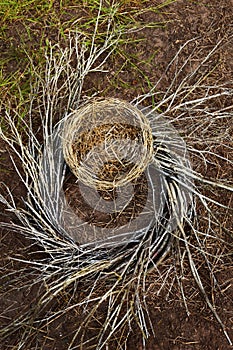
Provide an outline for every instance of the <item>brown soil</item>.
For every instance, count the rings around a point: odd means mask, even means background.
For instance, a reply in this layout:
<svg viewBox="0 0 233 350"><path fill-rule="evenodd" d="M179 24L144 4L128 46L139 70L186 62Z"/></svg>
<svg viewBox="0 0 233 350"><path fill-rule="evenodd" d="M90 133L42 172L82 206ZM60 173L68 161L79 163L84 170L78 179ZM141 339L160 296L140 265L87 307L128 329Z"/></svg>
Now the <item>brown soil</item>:
<svg viewBox="0 0 233 350"><path fill-rule="evenodd" d="M110 228L120 227L127 224L133 219L138 216L145 206L147 198L147 191L148 193L147 183L145 175L140 177L133 181L133 190L134 192L133 197L124 209L125 210L115 211L113 213L109 213L102 211L98 210L94 210L92 206L88 204L88 199L86 196L94 196L90 188L90 193L88 193L88 190L85 191L85 198L83 197L78 184L75 176L70 174L65 180L64 185L65 194L67 201L69 205L80 219L92 225L105 228L107 227ZM100 197L107 201L116 201L117 197L117 193L115 189L111 190L99 190L98 193Z"/></svg>
<svg viewBox="0 0 233 350"><path fill-rule="evenodd" d="M197 53L192 62L193 66L204 57L219 39L223 38L223 44L217 55L210 64L210 70L220 62L211 77L210 82L227 82L232 79L233 67L233 0L202 0L198 1L178 0L168 7L163 19L170 21L165 29L161 28L147 28L132 34L137 39L145 39L135 46L131 45L127 48L132 55L137 51L137 59L141 57L141 63L137 63L140 69L144 73L144 77L134 71L126 68L113 79L114 75L122 65L120 59L110 61L107 74L97 75L93 74L87 80L83 92L88 95L96 91L104 91L105 95L131 100L149 86L142 81L146 74L152 82L158 80L163 74L164 78L157 87L164 91L169 87L174 75L174 70L165 71L166 67L181 45L190 39L199 38L199 41L193 40L193 46L198 42ZM174 281L170 281L171 288L159 292L163 273L163 266L160 272L154 271L149 277L147 282L148 290L147 300L154 329L155 336L151 335L146 346L146 350L226 350L230 348L219 324L215 319L197 290L189 274L185 275L185 270L182 276L184 282L189 312L188 316L182 299L181 292L177 287ZM227 256L220 264L216 273L221 291L213 293L213 281L209 278L209 273L200 261L200 270L211 298L215 298L215 306L233 341L233 275L231 259ZM39 335L36 342L22 350L47 349L66 350L69 342L71 333L82 317L78 312L71 315L63 316L51 328L48 324L47 331ZM24 267L20 262L10 261L7 257L15 255L19 258L28 254L29 259L36 252L36 248L31 246L31 253L27 253L30 243L18 233L4 229L1 233L1 272L5 282L12 282L10 272ZM6 316L0 321L4 324L25 309L33 309L36 290L28 288L19 287L9 292L6 287L2 288L0 302L0 309ZM9 187L13 193L17 205L22 206L21 198L27 195L15 171L9 156L6 146L1 141L0 146L0 170L1 192L7 196L7 191L3 183ZM127 350L142 349L141 336L132 329L132 334L127 343ZM0 222L17 222L13 214L1 205ZM17 332L0 346L1 349L13 349L17 341ZM232 176L232 169L224 168L224 164L220 164L212 169L213 176L221 172ZM138 21L157 21L160 16L152 12L149 16L140 15ZM25 270L20 281L33 279L29 271ZM12 29L11 35L17 42L20 23L18 28ZM228 228L232 230L232 217L224 219ZM190 47L183 51L181 59L185 60L189 54ZM199 212L201 225L205 225L203 213ZM232 195L225 198L227 204L232 203ZM220 192L214 194L219 197L224 197L225 193ZM80 294L85 293L85 288L80 286ZM164 263L164 268L169 265L169 258ZM185 76L188 72L186 67L182 74ZM14 71L15 67L11 66L9 72ZM6 43L2 42L2 47L6 47ZM233 237L228 237L231 244ZM110 89L104 89L108 84ZM156 50L156 55L151 57ZM226 100L226 106L230 103ZM116 348L112 345L111 350Z"/></svg>

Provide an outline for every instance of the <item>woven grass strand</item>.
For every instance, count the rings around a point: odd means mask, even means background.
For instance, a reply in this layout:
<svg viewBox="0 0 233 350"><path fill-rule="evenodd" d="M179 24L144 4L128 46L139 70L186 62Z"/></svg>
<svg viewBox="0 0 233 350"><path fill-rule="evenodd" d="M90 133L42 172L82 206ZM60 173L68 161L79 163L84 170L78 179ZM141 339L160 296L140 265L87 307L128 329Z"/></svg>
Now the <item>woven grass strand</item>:
<svg viewBox="0 0 233 350"><path fill-rule="evenodd" d="M71 114L65 122L63 136L63 151L65 160L74 174L83 182L89 186L93 186L101 190L111 189L118 186L121 186L137 178L145 169L151 160L153 150L152 135L148 121L140 110L123 100L110 98L106 99L96 99L82 106Z"/></svg>

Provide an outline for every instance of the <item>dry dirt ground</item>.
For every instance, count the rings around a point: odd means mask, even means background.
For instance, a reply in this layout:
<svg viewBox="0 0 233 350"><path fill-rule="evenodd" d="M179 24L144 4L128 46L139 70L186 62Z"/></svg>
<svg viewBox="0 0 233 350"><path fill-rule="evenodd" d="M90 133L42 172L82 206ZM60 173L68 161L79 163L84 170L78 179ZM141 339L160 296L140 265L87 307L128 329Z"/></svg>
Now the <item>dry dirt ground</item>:
<svg viewBox="0 0 233 350"><path fill-rule="evenodd" d="M142 72L149 77L150 81L155 82L163 75L168 64L182 44L193 38L198 38L197 53L195 59L200 61L222 37L224 40L224 44L217 57L213 57L212 68L220 59L221 63L215 70L213 78L216 82L224 82L233 78L233 0L206 0L198 1L178 0L167 8L163 18L169 21L165 29L161 28L148 28L132 34L137 39L145 39L137 44L129 47L130 55L137 51L137 62L140 57L142 62L137 63ZM146 346L147 350L225 350L230 348L219 324L216 320L189 278L185 282L188 292L189 315L188 316L179 291L173 288L167 299L168 290L158 293L158 284L153 282L157 279L157 272L153 272L148 279L148 294L147 301L150 307L150 316L154 326L155 336L151 336ZM131 100L142 90L142 85L147 89L147 83L141 81L145 78L134 70L128 70L127 63L122 71L118 74L113 85L112 83L106 91L105 87L122 65L125 58L116 61L110 59L107 73L98 78L94 75L87 79L84 88L84 93L88 95L96 91L104 91L105 95ZM217 274L224 293L217 293L215 305L233 340L233 271L228 259L226 267L222 266ZM1 255L3 259L3 275L6 270L17 269L21 264L14 262L5 262L5 258L16 253L19 257L24 254L24 250L29 244L26 239L15 233L8 230L1 230ZM67 342L72 326L72 318L68 320L64 318L45 335L40 335L48 339L38 343L37 349L52 349L63 350L67 349ZM4 144L1 142L1 164L0 181L11 188L17 203L21 203L20 197L27 195L15 172ZM33 305L33 296L36 291L29 291L27 295L24 290L17 289L5 298L4 293L0 300L2 312L10 305L16 305L8 316L13 318L20 308L24 309ZM132 330L132 335L127 342L127 350L142 349L141 340L138 333ZM174 71L167 71L158 88L165 90L169 86L174 75ZM1 349L14 349L13 345L17 342L17 333L0 346ZM15 220L13 215L1 207L0 221L7 222ZM143 15L137 20L146 21L158 21L156 13L152 13L144 19ZM188 48L182 52L184 61L189 53ZM32 344L29 348L21 348L25 350L36 349ZM232 169L225 169L228 174L232 176ZM169 265L169 258L163 263ZM207 287L209 282L207 274L206 279ZM228 226L232 226L232 217ZM202 274L206 274L204 266ZM10 35L14 35L14 29ZM4 186L0 186L4 192ZM158 53L153 56L154 51ZM3 319L3 324L7 321ZM209 288L211 294L211 286Z"/></svg>

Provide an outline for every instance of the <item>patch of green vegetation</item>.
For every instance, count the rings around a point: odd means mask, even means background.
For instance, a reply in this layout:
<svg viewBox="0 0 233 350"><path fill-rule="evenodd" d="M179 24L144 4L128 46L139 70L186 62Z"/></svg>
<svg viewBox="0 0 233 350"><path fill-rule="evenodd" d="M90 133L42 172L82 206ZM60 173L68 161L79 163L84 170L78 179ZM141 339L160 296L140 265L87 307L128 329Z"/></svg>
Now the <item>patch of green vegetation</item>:
<svg viewBox="0 0 233 350"><path fill-rule="evenodd" d="M30 59L38 66L45 64L44 54L48 41L54 42L63 41L68 33L78 31L86 37L86 45L91 46L94 32L96 42L101 45L105 38L107 30L123 32L117 50L113 53L115 62L124 60L127 64L128 71L135 75L140 74L146 82L147 86L151 88L151 82L138 63L140 61L135 48L135 54L127 52L129 45L133 45L130 50L138 44L138 39L135 33L145 28L161 27L166 25L163 14L167 6L177 0L166 0L158 5L152 5L150 0L126 0L117 2L94 0L85 0L81 1L63 0L58 1L50 0L0 0L0 91L3 102L8 101L19 110L22 117L27 113L30 85L32 75ZM119 80L116 75L109 84L114 86L119 83L121 87L126 87L130 90L130 84ZM150 15L154 13L159 14L159 21L150 20ZM118 70L122 69L125 64L118 64ZM98 17L98 27L95 25ZM111 20L111 28L109 25Z"/></svg>

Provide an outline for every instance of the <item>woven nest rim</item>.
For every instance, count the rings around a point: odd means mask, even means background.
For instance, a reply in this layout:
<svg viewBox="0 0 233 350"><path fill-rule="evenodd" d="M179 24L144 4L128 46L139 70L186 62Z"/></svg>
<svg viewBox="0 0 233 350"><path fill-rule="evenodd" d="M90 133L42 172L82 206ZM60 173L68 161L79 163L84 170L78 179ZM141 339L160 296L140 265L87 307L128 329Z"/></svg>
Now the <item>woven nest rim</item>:
<svg viewBox="0 0 233 350"><path fill-rule="evenodd" d="M74 175L80 180L89 186L97 188L101 190L106 190L126 184L140 176L151 161L153 154L153 138L150 124L142 112L137 108L128 102L114 98L108 98L104 99L94 99L83 105L77 110L73 111L68 117L64 125L63 140L63 151L65 160ZM108 176L100 175L101 171L101 160L103 168L107 164L111 169L111 155L113 160L118 160L118 165L112 164L113 171L110 170ZM127 166L121 161L125 157ZM96 149L96 159L94 153L92 149ZM103 162L106 157L107 161ZM108 157L110 160L108 164ZM93 155L89 155L93 152Z"/></svg>

